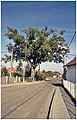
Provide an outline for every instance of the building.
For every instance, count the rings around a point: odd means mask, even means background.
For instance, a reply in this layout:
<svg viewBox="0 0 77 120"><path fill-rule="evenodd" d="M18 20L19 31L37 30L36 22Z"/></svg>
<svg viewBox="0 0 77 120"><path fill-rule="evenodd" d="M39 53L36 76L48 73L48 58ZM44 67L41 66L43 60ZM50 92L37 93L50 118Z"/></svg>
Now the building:
<svg viewBox="0 0 77 120"><path fill-rule="evenodd" d="M64 86L75 99L76 99L76 56L75 58L65 65L62 67L64 67L64 71L63 78L64 78L63 83Z"/></svg>
<svg viewBox="0 0 77 120"><path fill-rule="evenodd" d="M14 73L15 72L15 68L12 67L12 68L11 72ZM10 66L8 69L8 74L10 74Z"/></svg>
<svg viewBox="0 0 77 120"><path fill-rule="evenodd" d="M76 56L75 58L65 65L63 66L65 70L66 68L66 79L71 82L75 84L76 82Z"/></svg>
<svg viewBox="0 0 77 120"><path fill-rule="evenodd" d="M59 72L55 71L54 73L53 71L53 78L62 77L62 76Z"/></svg>

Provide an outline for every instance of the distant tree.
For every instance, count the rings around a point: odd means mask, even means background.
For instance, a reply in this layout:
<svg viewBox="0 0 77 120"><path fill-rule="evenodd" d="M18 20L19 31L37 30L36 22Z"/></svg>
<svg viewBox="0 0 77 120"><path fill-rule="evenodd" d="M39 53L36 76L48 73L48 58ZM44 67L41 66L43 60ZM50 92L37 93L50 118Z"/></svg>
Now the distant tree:
<svg viewBox="0 0 77 120"><path fill-rule="evenodd" d="M51 71L47 71L46 74L47 77L52 77L53 76L53 72Z"/></svg>
<svg viewBox="0 0 77 120"><path fill-rule="evenodd" d="M11 69L12 69L12 64L15 59L17 63L17 61L20 61L22 59L24 60L25 57L25 54L24 55L23 48L24 48L24 44L25 42L24 42L25 41L23 36L18 33L17 29L12 29L13 28L7 27L8 31L5 35L8 39L13 40L14 44L12 44L10 43L5 46L7 47L9 53L11 53L11 55L5 55L4 57L2 57L2 60L6 63L11 61ZM10 76L11 76L11 73L10 73ZM10 71L10 72L12 72Z"/></svg>
<svg viewBox="0 0 77 120"><path fill-rule="evenodd" d="M8 71L6 67L2 67L1 70L1 77L4 77L8 75Z"/></svg>
<svg viewBox="0 0 77 120"><path fill-rule="evenodd" d="M12 52L13 50L13 56L14 60L18 61L19 60L24 59L24 55L23 50L25 43L25 41L24 36L20 35L17 30L18 29L12 29L14 28L7 27L8 31L5 35L5 36L11 40L13 40L14 44L15 45L9 44L7 44L7 48L9 52Z"/></svg>
<svg viewBox="0 0 77 120"><path fill-rule="evenodd" d="M40 72L39 76L39 80L45 80L46 78L46 74L44 72Z"/></svg>
<svg viewBox="0 0 77 120"><path fill-rule="evenodd" d="M46 73L46 71L44 70L41 72Z"/></svg>

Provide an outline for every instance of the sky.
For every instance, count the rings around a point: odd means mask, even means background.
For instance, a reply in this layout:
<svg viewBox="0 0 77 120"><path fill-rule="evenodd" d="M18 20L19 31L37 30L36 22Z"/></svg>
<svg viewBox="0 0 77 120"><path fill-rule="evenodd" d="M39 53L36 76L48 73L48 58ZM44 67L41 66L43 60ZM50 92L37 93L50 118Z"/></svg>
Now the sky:
<svg viewBox="0 0 77 120"><path fill-rule="evenodd" d="M65 33L64 37L67 43L69 44L76 30L76 5L75 1L52 1L47 2L45 1L36 2L30 1L32 2L26 1L18 1L16 2L12 1L6 2L8 1L4 1L2 2L1 3L1 50L2 54L1 55L3 56L7 50L5 46L6 46L7 42L8 44L10 40L5 37L5 33L7 32L7 26L18 29L19 33L23 34L22 30L29 27L29 26L34 27L40 29L44 28L44 26L48 26L50 28L54 28L58 30L59 32L61 29L65 29L66 32ZM46 62L41 65L41 70L46 69L44 70L59 71L61 74L63 71L62 67L63 65L62 63L58 64L57 64L53 62L49 63L50 62ZM76 54L76 39L75 37L70 47L70 54ZM67 63L68 62L75 57L74 56L70 56L69 54L69 58L71 59L67 59ZM6 65L3 61L2 64L2 65ZM7 67L9 67L10 63L9 64L8 62ZM16 63L12 64L15 66L16 66Z"/></svg>

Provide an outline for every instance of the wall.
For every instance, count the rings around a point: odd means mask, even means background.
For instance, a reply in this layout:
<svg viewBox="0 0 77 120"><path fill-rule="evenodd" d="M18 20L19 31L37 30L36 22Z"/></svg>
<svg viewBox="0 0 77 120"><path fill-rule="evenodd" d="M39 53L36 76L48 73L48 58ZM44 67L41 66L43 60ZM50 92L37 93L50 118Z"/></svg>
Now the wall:
<svg viewBox="0 0 77 120"><path fill-rule="evenodd" d="M66 76L68 81L69 81L75 84L76 82L76 65L72 65L72 66L67 67L67 75Z"/></svg>
<svg viewBox="0 0 77 120"><path fill-rule="evenodd" d="M1 78L1 84L14 83L14 82L16 78L14 77L10 77L6 76L6 77Z"/></svg>
<svg viewBox="0 0 77 120"><path fill-rule="evenodd" d="M65 80L63 80L63 84L64 86L69 92L73 97L74 98L76 99L76 84L73 83L69 81Z"/></svg>
<svg viewBox="0 0 77 120"><path fill-rule="evenodd" d="M1 84L6 84L6 77L2 77L1 80Z"/></svg>

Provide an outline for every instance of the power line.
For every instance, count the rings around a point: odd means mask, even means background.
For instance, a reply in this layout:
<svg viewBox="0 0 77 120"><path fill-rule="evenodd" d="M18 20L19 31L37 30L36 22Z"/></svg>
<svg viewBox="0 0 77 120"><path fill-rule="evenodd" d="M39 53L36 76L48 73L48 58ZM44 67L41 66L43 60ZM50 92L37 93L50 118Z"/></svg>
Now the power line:
<svg viewBox="0 0 77 120"><path fill-rule="evenodd" d="M76 30L71 28L59 27L53 27L56 25L53 25L52 28L54 28L55 30L55 28L59 30L63 30L62 29L69 32L75 32Z"/></svg>
<svg viewBox="0 0 77 120"><path fill-rule="evenodd" d="M74 39L74 38L76 34L76 32L75 32L69 44L69 48L71 44Z"/></svg>
<svg viewBox="0 0 77 120"><path fill-rule="evenodd" d="M77 55L72 54L68 54L67 52L67 55L75 56Z"/></svg>
<svg viewBox="0 0 77 120"><path fill-rule="evenodd" d="M70 60L72 59L67 56Z"/></svg>
<svg viewBox="0 0 77 120"><path fill-rule="evenodd" d="M0 53L5 53L9 51L4 51Z"/></svg>

